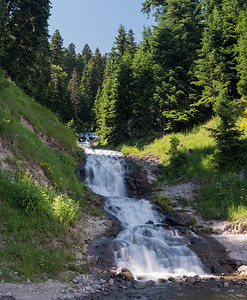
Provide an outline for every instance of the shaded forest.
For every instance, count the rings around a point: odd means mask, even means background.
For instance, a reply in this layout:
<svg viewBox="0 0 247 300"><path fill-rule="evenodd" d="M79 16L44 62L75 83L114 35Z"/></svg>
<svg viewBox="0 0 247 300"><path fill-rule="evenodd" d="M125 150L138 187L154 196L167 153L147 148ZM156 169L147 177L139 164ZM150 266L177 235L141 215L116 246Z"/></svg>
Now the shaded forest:
<svg viewBox="0 0 247 300"><path fill-rule="evenodd" d="M142 12L148 15L155 14L157 24L152 28L144 28L142 39L137 45L132 30L120 25L111 52L103 55L97 47L94 53L86 43L81 53L76 53L75 45L71 43L67 48L63 46L63 38L57 29L49 41L48 32L48 20L50 13L50 0L18 0L8 1L2 0L0 4L0 43L1 65L11 79L36 101L57 113L62 121L76 127L79 132L86 127L96 130L102 145L112 144L116 145L134 138L139 138L154 133L159 135L186 130L214 115L218 116L221 121L217 129L212 132L217 142L220 155L219 162L230 157L238 158L242 152L241 131L236 126L237 117L244 108L247 90L247 5L245 0L149 0L143 1Z"/></svg>

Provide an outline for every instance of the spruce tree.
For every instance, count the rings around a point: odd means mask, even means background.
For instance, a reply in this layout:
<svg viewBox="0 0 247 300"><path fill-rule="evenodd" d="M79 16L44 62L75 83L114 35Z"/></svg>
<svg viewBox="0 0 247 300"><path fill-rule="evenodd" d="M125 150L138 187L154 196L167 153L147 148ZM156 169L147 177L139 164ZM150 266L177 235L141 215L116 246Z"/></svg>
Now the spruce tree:
<svg viewBox="0 0 247 300"><path fill-rule="evenodd" d="M131 28L128 32L126 46L126 51L133 55L136 51L137 47L134 37L134 34L132 29Z"/></svg>
<svg viewBox="0 0 247 300"><path fill-rule="evenodd" d="M63 43L63 39L58 29L57 29L53 35L51 39L50 47L51 51L51 62L54 66L55 65L63 67L64 65L64 52Z"/></svg>
<svg viewBox="0 0 247 300"><path fill-rule="evenodd" d="M126 50L127 46L127 35L125 27L121 24L118 30L118 34L115 38L115 43L114 41L115 46L113 47L111 52L110 55L113 59L117 59L122 57L124 54Z"/></svg>
<svg viewBox="0 0 247 300"><path fill-rule="evenodd" d="M74 69L71 79L69 83L68 88L70 92L70 100L72 109L72 113L75 124L77 128L79 128L81 124L81 120L79 119L80 111L80 102L81 94L79 90L79 80L77 74L76 69Z"/></svg>
<svg viewBox="0 0 247 300"><path fill-rule="evenodd" d="M104 67L102 57L98 48L97 48L94 55L89 61L88 63L84 69L81 81L80 90L83 94L88 104L88 106L91 110L93 108L96 95L99 87L101 87L103 79L103 73Z"/></svg>
<svg viewBox="0 0 247 300"><path fill-rule="evenodd" d="M240 130L236 127L237 115L237 103L240 96L239 91L242 93L241 84L238 85L238 69L239 71L239 77L245 78L242 72L241 63L237 64L238 60L240 63L244 57L240 58L241 47L236 47L241 45L243 40L243 34L239 38L238 28L241 12L243 8L243 2L238 0L219 0L217 1L207 1L205 8L205 18L203 38L203 45L200 54L200 58L197 63L197 72L198 84L202 91L201 101L206 105L211 105L220 120L219 126L213 130L213 135L216 139L217 149L215 157L218 164L223 165L233 162L242 161L242 155L243 147Z"/></svg>
<svg viewBox="0 0 247 300"><path fill-rule="evenodd" d="M155 109L157 116L157 122L160 126L160 130L180 130L187 126L194 118L197 112L193 105L195 101L194 96L194 91L192 83L193 79L193 70L194 62L197 57L197 51L200 46L202 24L200 17L200 6L197 0L168 0L164 2L163 8L164 12L159 18L159 23L154 29L151 45L154 61L161 67L158 76L160 81L157 86L154 96L154 100L156 105Z"/></svg>
<svg viewBox="0 0 247 300"><path fill-rule="evenodd" d="M155 73L156 66L153 60L151 52L149 52L149 47L147 44L147 40L144 40L139 46L137 51L133 60L132 68L133 74L133 92L134 100L132 106L133 114L131 127L132 129L132 134L138 136L145 136L151 132L149 131L155 128L154 122L155 124L155 113L153 110L153 95L155 91L155 82L156 78ZM145 28L143 35L147 37Z"/></svg>
<svg viewBox="0 0 247 300"><path fill-rule="evenodd" d="M238 36L238 41L236 50L237 60L237 69L239 81L237 85L238 90L239 94L245 98L246 101L247 97L247 5L245 4L240 8L242 8L239 15L237 28L236 29Z"/></svg>
<svg viewBox="0 0 247 300"><path fill-rule="evenodd" d="M44 95L39 91L44 91L46 85L49 79L49 67L47 58L48 48L48 18L50 14L50 0L44 0L38 1L30 0L14 0L10 1L7 1L7 30L11 39L4 39L4 44L5 54L3 58L2 65L7 71L8 75L28 93L33 96L35 96L38 101L42 102ZM37 77L41 77L41 81L37 81ZM1 5L4 4L1 0Z"/></svg>
<svg viewBox="0 0 247 300"><path fill-rule="evenodd" d="M76 68L76 72L78 72L77 69L77 64L76 53L75 49L76 49L75 45L72 43L70 43L68 47L64 49L64 68L69 77L70 78L71 78L74 71Z"/></svg>

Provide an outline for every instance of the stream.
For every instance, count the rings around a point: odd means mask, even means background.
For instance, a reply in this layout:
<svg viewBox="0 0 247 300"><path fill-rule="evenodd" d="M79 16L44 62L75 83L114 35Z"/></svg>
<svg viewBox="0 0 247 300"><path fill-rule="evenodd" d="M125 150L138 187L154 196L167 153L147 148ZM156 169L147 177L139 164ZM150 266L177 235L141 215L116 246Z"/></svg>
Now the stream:
<svg viewBox="0 0 247 300"><path fill-rule="evenodd" d="M128 197L124 179L124 159L121 153L107 150L94 150L89 147L83 147L87 155L85 170L86 177L85 182L88 187L95 193L104 197L104 211L118 219L124 229L112 241L113 256L116 271L120 273L123 268L127 268L134 276L136 282L146 282L152 280L157 283L142 291L135 291L136 295L132 297L138 299L200 299L233 299L246 299L246 295L233 293L224 293L216 291L199 291L192 290L188 287L177 286L174 294L174 288L169 285L163 285L158 282L158 279L181 278L184 276L191 276L210 277L211 275L206 273L200 260L196 254L188 247L189 242L185 237L181 236L177 230L166 229L162 224L164 217L155 210L152 202L146 199L138 199ZM131 298L126 292L120 295L116 294L109 298L100 297L94 299L127 299Z"/></svg>

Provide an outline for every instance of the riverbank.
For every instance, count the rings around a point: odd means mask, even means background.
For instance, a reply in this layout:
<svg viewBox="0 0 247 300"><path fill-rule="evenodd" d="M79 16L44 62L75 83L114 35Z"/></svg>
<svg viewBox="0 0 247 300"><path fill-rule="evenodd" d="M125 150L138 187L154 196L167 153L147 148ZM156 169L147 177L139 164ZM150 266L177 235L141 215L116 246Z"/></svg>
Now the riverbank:
<svg viewBox="0 0 247 300"><path fill-rule="evenodd" d="M166 278L161 278L156 282L151 280L147 281L139 281L124 279L119 276L115 271L109 270L101 270L97 267L101 264L97 257L87 253L87 247L91 242L95 238L108 235L111 230L112 222L106 215L99 217L88 217L84 223L78 223L77 226L85 229L82 239L85 241L85 253L81 256L79 252L77 253L78 261L87 259L90 266L90 270L86 275L75 272L66 272L60 275L58 280L50 279L46 282L42 283L33 283L29 281L23 284L0 283L0 299L3 300L30 300L43 300L47 299L58 300L66 300L73 299L77 300L88 299L127 299L131 298L142 299L197 299L199 294L201 299L208 299L207 297L214 299L245 299L247 282L245 276L237 273L233 276L227 276L203 278L198 276L178 278L174 277ZM169 197L181 195L185 195L193 200L195 185L192 183L184 183L177 185L165 185L157 192L163 195L169 195ZM173 207L180 209L173 201ZM204 224L207 226L209 221Z"/></svg>

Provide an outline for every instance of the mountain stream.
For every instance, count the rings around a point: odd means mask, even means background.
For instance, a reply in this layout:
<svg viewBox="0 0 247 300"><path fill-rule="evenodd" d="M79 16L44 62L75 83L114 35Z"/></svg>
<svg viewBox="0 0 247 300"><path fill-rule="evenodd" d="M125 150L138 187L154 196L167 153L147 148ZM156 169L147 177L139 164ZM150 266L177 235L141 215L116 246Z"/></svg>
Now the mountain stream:
<svg viewBox="0 0 247 300"><path fill-rule="evenodd" d="M86 149L87 159L85 168L86 174L86 178L85 182L92 191L106 198L104 209L118 219L122 225L124 229L119 233L114 242L115 247L114 254L115 264L119 273L123 267L129 269L134 275L136 279L140 278L145 280L163 278L173 276L173 277L186 275L191 276L195 275L206 276L205 272L199 259L195 253L187 247L189 241L180 235L176 230L169 230L162 226L163 217L159 213L155 211L152 203L145 199L128 198L124 180L124 159L119 152L99 150Z"/></svg>

